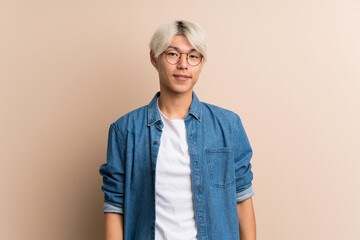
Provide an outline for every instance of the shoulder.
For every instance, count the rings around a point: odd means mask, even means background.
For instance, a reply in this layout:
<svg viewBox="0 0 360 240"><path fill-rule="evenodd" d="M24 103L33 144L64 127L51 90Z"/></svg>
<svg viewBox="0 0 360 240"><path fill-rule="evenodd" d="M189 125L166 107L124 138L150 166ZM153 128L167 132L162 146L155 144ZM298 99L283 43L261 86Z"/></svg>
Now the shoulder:
<svg viewBox="0 0 360 240"><path fill-rule="evenodd" d="M147 105L144 105L129 112L119 117L114 123L115 124L119 124L124 123L129 120L134 119L135 119L141 116L142 117L145 112L146 115L147 109Z"/></svg>
<svg viewBox="0 0 360 240"><path fill-rule="evenodd" d="M212 104L211 103L201 102L204 114L210 114L214 116L219 116L227 118L231 120L235 120L240 117L239 116L239 115L233 111L229 109Z"/></svg>
<svg viewBox="0 0 360 240"><path fill-rule="evenodd" d="M112 122L110 127L114 128L120 135L124 136L130 127L135 127L141 125L146 122L147 110L147 104L143 106L139 107L123 115L118 118L113 122Z"/></svg>
<svg viewBox="0 0 360 240"><path fill-rule="evenodd" d="M237 113L229 109L212 104L211 103L201 102L202 106L202 110L205 118L206 116L208 120L209 119L213 119L220 123L228 125L231 129L235 130L237 127L240 117Z"/></svg>

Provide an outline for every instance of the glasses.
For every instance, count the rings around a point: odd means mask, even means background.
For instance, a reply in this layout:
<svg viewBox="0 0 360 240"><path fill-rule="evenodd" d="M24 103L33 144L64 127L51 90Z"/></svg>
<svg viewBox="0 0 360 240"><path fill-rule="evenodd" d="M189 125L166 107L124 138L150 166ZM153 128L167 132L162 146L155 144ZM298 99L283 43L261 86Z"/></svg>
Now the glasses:
<svg viewBox="0 0 360 240"><path fill-rule="evenodd" d="M181 54L187 54L186 59L189 65L193 66L197 66L201 61L203 57L200 53L196 51L192 51L188 53L181 53L176 50L167 50L169 51L164 51L166 59L168 63L174 65L180 62Z"/></svg>

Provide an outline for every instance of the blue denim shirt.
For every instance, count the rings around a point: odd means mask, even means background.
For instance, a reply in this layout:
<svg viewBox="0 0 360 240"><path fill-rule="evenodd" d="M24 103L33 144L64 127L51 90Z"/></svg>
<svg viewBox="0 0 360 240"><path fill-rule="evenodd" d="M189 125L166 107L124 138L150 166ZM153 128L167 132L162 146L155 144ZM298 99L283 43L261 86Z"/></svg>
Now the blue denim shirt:
<svg viewBox="0 0 360 240"><path fill-rule="evenodd" d="M193 90L191 106L184 119L190 156L191 176L195 216L199 240L239 240L239 229L237 211L237 203L254 195L252 184L253 175L250 161L253 152L239 116L231 111L199 100ZM155 231L155 184L156 164L163 124L157 104L157 99L160 94L159 90L149 104L129 112L110 125L108 138L107 163L101 165L99 172L103 176L104 212L116 212L124 215L124 240L143 240L154 239Z"/></svg>

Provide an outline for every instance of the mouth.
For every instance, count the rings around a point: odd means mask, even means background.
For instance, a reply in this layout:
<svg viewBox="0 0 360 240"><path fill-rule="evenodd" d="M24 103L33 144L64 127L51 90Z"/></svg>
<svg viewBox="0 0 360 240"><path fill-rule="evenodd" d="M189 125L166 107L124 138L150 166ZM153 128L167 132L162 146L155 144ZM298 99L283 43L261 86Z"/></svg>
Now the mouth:
<svg viewBox="0 0 360 240"><path fill-rule="evenodd" d="M182 81L190 79L192 77L185 75L172 75L178 80L182 80Z"/></svg>

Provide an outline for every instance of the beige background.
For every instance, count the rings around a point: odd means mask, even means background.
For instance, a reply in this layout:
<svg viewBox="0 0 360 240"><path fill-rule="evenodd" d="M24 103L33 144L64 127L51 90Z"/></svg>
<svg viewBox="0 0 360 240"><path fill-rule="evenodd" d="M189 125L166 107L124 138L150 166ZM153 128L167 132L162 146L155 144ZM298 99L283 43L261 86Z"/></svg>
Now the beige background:
<svg viewBox="0 0 360 240"><path fill-rule="evenodd" d="M101 239L103 235L103 194L101 190L102 179L98 172L100 165L106 161L107 136L109 125L122 115L149 102L159 88L157 73L150 63L148 44L153 33L160 24L170 19L191 19L203 26L209 37L209 59L194 89L200 100L233 110L240 115L254 151L252 162L254 175L253 183L258 239L273 240L334 239L360 239L359 217L360 149L360 93L360 31L360 2L353 0L292 0L223 1L220 5L217 1L93 1L86 0L50 1L0 0L0 7L0 239L53 239Z"/></svg>

